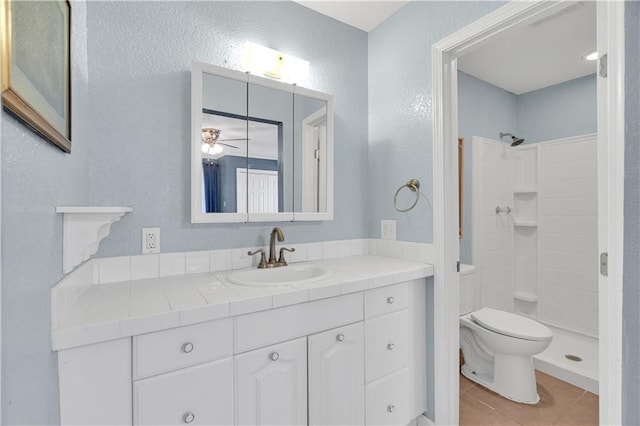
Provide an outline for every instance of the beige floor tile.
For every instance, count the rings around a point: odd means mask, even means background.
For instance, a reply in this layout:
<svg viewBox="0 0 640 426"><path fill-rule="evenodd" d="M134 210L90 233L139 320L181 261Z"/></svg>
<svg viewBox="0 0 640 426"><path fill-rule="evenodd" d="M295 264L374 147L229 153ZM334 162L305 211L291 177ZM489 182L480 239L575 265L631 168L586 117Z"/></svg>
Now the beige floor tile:
<svg viewBox="0 0 640 426"><path fill-rule="evenodd" d="M509 400L480 386L476 386L466 391L465 394L480 400L504 415L515 423L526 425L550 425L559 420L583 394L583 390L544 374L538 377L538 392L541 399L539 403L534 405L517 403Z"/></svg>
<svg viewBox="0 0 640 426"><path fill-rule="evenodd" d="M580 397L576 403L572 405L568 412L561 417L555 424L560 425L582 425L586 426L599 424L599 396L589 392L584 392L584 394Z"/></svg>
<svg viewBox="0 0 640 426"><path fill-rule="evenodd" d="M472 397L466 393L460 396L460 407L459 426L481 425L517 425L513 421L503 414L488 406L477 399Z"/></svg>
<svg viewBox="0 0 640 426"><path fill-rule="evenodd" d="M461 374L459 375L460 379L459 390L460 394L461 394L465 392L475 386L476 386L475 382L472 381L467 378Z"/></svg>
<svg viewBox="0 0 640 426"><path fill-rule="evenodd" d="M598 396L541 372L536 371L536 378L541 401L534 405L515 403L473 382L460 374L460 425L579 425L583 426L598 425L599 417L598 408L599 400Z"/></svg>

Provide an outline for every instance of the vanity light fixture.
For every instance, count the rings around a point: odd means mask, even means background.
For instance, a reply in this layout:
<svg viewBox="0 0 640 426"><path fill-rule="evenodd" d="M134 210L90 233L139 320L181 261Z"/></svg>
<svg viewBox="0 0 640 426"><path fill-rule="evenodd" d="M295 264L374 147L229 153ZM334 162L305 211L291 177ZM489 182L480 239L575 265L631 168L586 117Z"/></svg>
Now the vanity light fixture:
<svg viewBox="0 0 640 426"><path fill-rule="evenodd" d="M582 59L588 61L594 61L598 59L598 55L597 51L590 51L588 52L587 52L581 56Z"/></svg>
<svg viewBox="0 0 640 426"><path fill-rule="evenodd" d="M243 66L245 71L256 75L263 76L289 83L298 83L307 78L309 71L309 62L301 59L266 47L252 42L246 42L245 47L245 56Z"/></svg>

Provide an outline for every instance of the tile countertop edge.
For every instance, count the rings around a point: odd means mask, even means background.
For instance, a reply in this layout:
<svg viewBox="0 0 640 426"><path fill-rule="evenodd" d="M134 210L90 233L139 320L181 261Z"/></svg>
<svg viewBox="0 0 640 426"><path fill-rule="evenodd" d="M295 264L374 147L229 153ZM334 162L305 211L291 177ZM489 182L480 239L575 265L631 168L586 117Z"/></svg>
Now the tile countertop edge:
<svg viewBox="0 0 640 426"><path fill-rule="evenodd" d="M433 266L429 264L370 255L363 255L336 259L328 259L316 262L334 267L336 271L334 275L324 280L298 287L281 289L270 287L260 288L247 286L246 289L257 289L262 291L246 291L253 294L241 295L236 299L222 300L218 303L208 303L203 306L182 307L178 309L133 317L128 317L110 321L82 324L72 327L61 327L52 330L52 351L58 351L113 340L214 320L297 304L381 287L401 282L433 276ZM213 281L212 287L221 287L232 292L239 287L224 282L218 278L228 272L223 271L214 273L187 275L172 278L185 279L185 284L196 279ZM216 305L225 305L229 307L227 315L218 313L209 318L205 315L201 321L195 320L183 322L181 319L199 309L214 307ZM84 299L76 303L97 303L92 299L88 301ZM128 286L135 286L139 280L128 281ZM370 264L375 264L378 272L369 270ZM105 326L111 331L106 333ZM353 264L348 259L356 260ZM130 305L126 311L131 312Z"/></svg>

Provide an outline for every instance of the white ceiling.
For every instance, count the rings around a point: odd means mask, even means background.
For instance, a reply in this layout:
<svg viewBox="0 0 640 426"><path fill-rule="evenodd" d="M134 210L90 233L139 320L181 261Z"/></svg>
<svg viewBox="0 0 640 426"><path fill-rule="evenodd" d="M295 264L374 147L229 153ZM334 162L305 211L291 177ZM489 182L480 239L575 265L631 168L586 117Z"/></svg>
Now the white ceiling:
<svg viewBox="0 0 640 426"><path fill-rule="evenodd" d="M596 73L596 61L584 61L580 56L596 48L596 2L586 1L567 3L567 7L557 13L537 19L527 24L519 26L491 39L487 44L458 59L458 68L464 72L515 94L525 93L591 74Z"/></svg>
<svg viewBox="0 0 640 426"><path fill-rule="evenodd" d="M596 63L582 60L580 56L596 47L596 1L580 1L578 2L566 2L566 7L559 12L538 18L494 37L485 45L459 58L458 65L460 70L515 94L525 93L591 74L596 73ZM347 24L368 32L385 20L409 1L403 0L379 1L293 0L302 5Z"/></svg>
<svg viewBox="0 0 640 426"><path fill-rule="evenodd" d="M223 150L220 154L214 155L202 154L203 157L218 158L227 155L277 160L278 158L278 127L272 124L250 121L217 115L202 113L202 128L213 127L221 130L219 142L221 141Z"/></svg>
<svg viewBox="0 0 640 426"><path fill-rule="evenodd" d="M369 32L407 3L409 0L393 0L371 1L364 0L348 1L324 0L293 0L296 2L313 10L364 31Z"/></svg>

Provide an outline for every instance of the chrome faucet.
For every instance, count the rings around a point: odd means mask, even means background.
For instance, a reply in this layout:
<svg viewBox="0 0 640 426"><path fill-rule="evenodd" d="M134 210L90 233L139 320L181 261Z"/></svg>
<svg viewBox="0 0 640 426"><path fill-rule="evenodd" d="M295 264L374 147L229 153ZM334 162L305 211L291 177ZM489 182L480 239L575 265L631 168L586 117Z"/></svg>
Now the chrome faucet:
<svg viewBox="0 0 640 426"><path fill-rule="evenodd" d="M284 257L284 251L295 252L294 248L281 247L280 250L278 259L276 259L276 237L279 242L284 241L284 235L282 231L279 227L274 227L270 235L269 257L267 261L265 258L265 254L263 249L258 249L252 252L250 250L247 254L251 256L260 253L261 257L258 266L259 269L267 268L271 268L283 266L287 266L287 263Z"/></svg>

